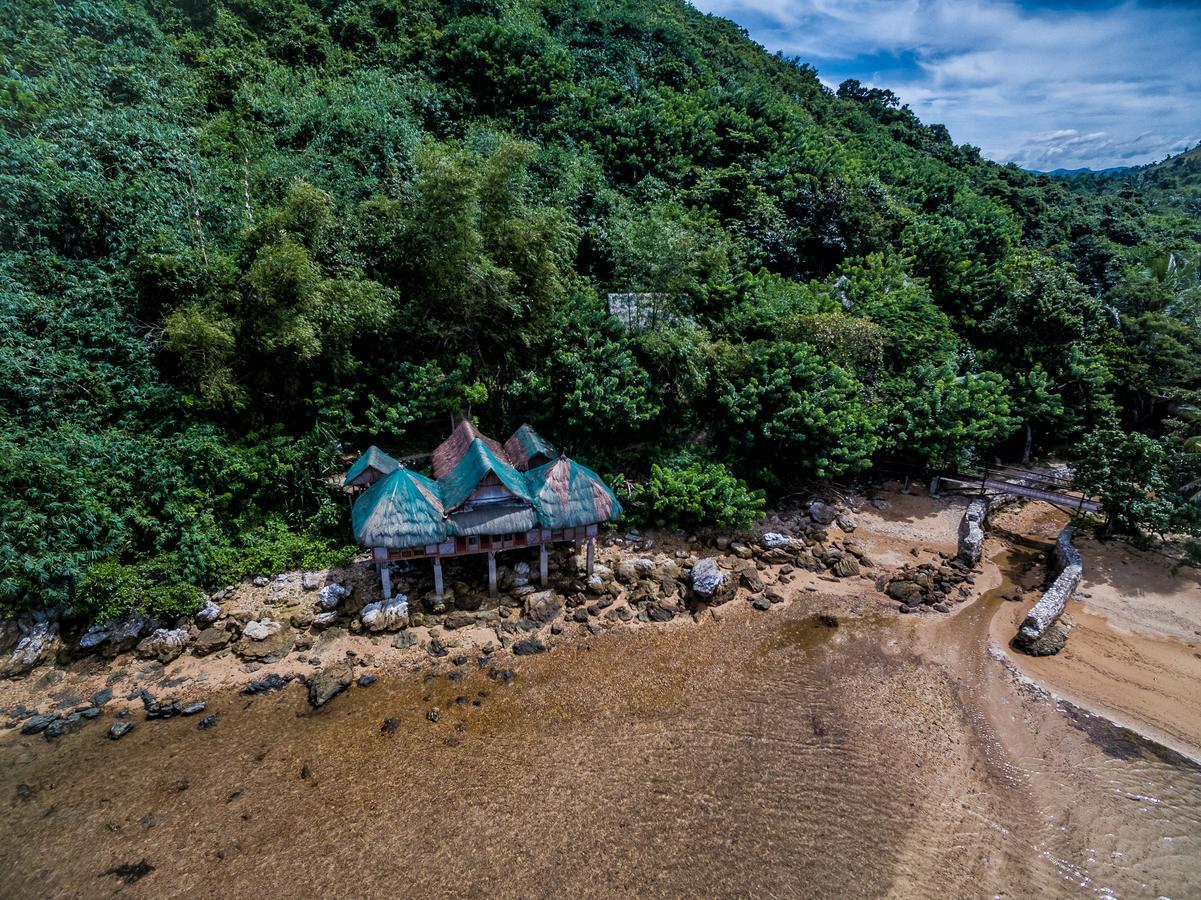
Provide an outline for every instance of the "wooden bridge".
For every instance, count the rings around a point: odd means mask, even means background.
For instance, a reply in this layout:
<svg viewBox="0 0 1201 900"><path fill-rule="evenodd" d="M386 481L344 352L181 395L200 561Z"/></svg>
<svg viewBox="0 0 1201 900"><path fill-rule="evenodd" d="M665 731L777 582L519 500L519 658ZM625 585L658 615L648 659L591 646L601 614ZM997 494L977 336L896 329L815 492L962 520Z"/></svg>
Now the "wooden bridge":
<svg viewBox="0 0 1201 900"><path fill-rule="evenodd" d="M1083 512L1096 513L1101 511L1102 505L1099 501L1085 496L1074 488L1070 477L1010 468L1002 468L948 475L935 475L930 484L931 494L937 494L941 486L962 490L967 489L980 493L990 492L1005 493L1046 502L1070 512Z"/></svg>

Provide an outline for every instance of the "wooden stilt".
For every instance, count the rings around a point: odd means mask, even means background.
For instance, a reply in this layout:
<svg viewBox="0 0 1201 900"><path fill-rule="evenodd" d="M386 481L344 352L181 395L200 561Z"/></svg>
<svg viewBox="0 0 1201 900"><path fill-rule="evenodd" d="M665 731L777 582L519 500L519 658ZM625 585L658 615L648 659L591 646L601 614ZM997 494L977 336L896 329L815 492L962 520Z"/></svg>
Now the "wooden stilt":
<svg viewBox="0 0 1201 900"><path fill-rule="evenodd" d="M540 583L545 588L548 578L548 552L545 544L541 544L539 550L539 563Z"/></svg>
<svg viewBox="0 0 1201 900"><path fill-rule="evenodd" d="M434 591L437 598L442 600L443 594L443 575L441 561L440 557L434 557L433 561L434 579Z"/></svg>
<svg viewBox="0 0 1201 900"><path fill-rule="evenodd" d="M595 553L595 538L589 538L587 542L586 565L586 575L591 576L593 572Z"/></svg>
<svg viewBox="0 0 1201 900"><path fill-rule="evenodd" d="M497 593L497 582L496 561L494 552L488 552L488 573L489 595L494 597Z"/></svg>
<svg viewBox="0 0 1201 900"><path fill-rule="evenodd" d="M383 599L388 600L392 599L391 571L389 565L384 565L380 567L380 574L383 592Z"/></svg>

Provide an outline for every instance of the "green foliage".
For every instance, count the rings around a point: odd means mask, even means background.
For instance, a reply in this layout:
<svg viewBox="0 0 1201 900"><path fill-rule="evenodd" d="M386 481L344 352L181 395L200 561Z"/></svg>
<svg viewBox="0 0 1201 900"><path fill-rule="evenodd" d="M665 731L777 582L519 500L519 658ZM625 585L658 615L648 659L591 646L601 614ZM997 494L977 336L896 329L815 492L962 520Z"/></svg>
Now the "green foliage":
<svg viewBox="0 0 1201 900"><path fill-rule="evenodd" d="M688 529L699 528L746 529L763 517L766 496L762 490L750 490L745 482L735 476L722 464L705 460L691 453L682 453L661 463L652 464L649 479L643 484L634 485L624 492L623 502L628 502L631 516L637 521L660 528Z"/></svg>
<svg viewBox="0 0 1201 900"><path fill-rule="evenodd" d="M1076 482L1083 491L1100 496L1107 516L1106 530L1122 534L1137 535L1145 529L1162 535L1170 526L1175 512L1168 475L1168 452L1160 441L1139 433L1129 433L1116 429L1100 429L1085 436L1077 448Z"/></svg>
<svg viewBox="0 0 1201 900"><path fill-rule="evenodd" d="M0 614L48 603L82 615L112 615L127 607L184 611L198 591L243 575L346 558L347 506L332 484L344 452L384 439L400 453L427 451L460 411L501 432L526 419L578 456L640 472L683 447L723 463L659 462L663 497L690 486L707 517L749 507L729 472L775 487L862 472L874 458L937 468L1018 449L1010 440L1017 419L1032 449L1048 450L1109 424L1165 437L1164 483L1183 498L1201 491L1188 410L1201 383L1201 230L1195 217L1197 152L1123 178L1065 183L987 162L937 125L925 125L888 90L846 82L834 96L808 65L764 54L734 25L673 0L604 5L520 0L497 6L416 2L15 0L0 19L0 551ZM665 312L653 323L621 323L606 310L608 293L653 293ZM1195 504L1173 504L1171 528L1185 528Z"/></svg>

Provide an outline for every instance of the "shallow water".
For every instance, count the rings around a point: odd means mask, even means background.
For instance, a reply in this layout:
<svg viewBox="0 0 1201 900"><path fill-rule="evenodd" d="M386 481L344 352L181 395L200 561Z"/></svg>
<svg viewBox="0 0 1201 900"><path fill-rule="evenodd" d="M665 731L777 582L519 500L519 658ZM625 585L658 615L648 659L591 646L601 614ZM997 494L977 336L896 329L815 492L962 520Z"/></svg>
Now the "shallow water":
<svg viewBox="0 0 1201 900"><path fill-rule="evenodd" d="M1007 585L955 616L938 620L857 619L829 628L813 617L820 600L762 614L738 611L722 622L608 635L519 661L509 686L471 660L461 681L420 671L388 677L311 714L298 685L270 697L217 699L218 727L199 732L193 719L140 723L120 742L107 741L99 724L53 743L9 735L0 740L0 800L10 804L0 828L4 896L176 896L384 895L549 896L577 895L966 896L1031 894L1182 896L1201 894L1201 769L1094 718L1064 710L1019 684L986 651L988 624ZM1033 546L998 561L1015 573L1040 556ZM436 725L425 718L434 704L442 711Z"/></svg>

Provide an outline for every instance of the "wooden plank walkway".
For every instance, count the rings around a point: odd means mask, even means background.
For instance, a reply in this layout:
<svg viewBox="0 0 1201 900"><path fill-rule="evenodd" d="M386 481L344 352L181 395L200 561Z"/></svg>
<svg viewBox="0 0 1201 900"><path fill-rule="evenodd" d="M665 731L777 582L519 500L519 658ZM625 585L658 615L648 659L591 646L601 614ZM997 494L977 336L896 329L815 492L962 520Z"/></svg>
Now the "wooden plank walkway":
<svg viewBox="0 0 1201 900"><path fill-rule="evenodd" d="M1079 510L1092 513L1100 512L1102 508L1101 503L1067 491L1043 489L1005 480L990 478L972 478L952 476L938 476L935 480L935 485L945 484L951 486L1007 493L1043 501L1072 510Z"/></svg>

